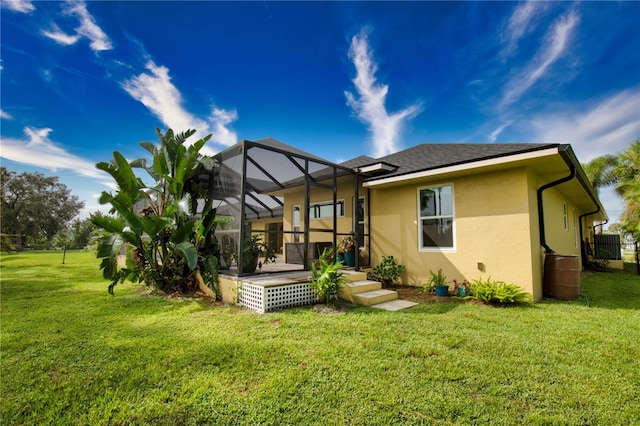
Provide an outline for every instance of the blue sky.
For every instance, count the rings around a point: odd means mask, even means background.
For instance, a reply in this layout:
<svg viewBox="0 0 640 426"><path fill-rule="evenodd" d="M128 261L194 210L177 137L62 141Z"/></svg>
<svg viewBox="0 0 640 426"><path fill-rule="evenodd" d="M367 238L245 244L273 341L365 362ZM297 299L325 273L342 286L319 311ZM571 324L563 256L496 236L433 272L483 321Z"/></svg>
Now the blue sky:
<svg viewBox="0 0 640 426"><path fill-rule="evenodd" d="M55 174L86 203L85 213L99 209L96 196L112 182L94 167L96 162L109 160L116 149L132 160L145 154L138 141L155 139L154 128L197 129L201 135L214 134L206 149L213 154L242 139L258 139L270 136L335 162L364 154L379 156L425 142L547 142L570 143L583 163L605 153L619 153L640 135L640 2L117 2L37 2L1 0L0 124L2 165L12 170ZM623 207L609 189L600 196L614 221Z"/></svg>

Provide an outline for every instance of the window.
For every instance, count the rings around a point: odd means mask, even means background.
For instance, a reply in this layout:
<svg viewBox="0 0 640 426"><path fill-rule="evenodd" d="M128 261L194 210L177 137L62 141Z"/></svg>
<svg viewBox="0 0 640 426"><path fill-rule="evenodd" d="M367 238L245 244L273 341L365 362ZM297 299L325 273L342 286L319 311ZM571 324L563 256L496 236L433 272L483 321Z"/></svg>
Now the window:
<svg viewBox="0 0 640 426"><path fill-rule="evenodd" d="M294 205L293 208L292 223L294 235L293 233L293 242L297 243L300 242L300 206L298 205Z"/></svg>
<svg viewBox="0 0 640 426"><path fill-rule="evenodd" d="M563 216L564 230L567 231L569 230L568 209L566 202L563 202Z"/></svg>
<svg viewBox="0 0 640 426"><path fill-rule="evenodd" d="M333 217L333 201L328 201L326 202L314 203L309 206L310 213L309 215L310 219L325 219ZM344 217L344 200L338 200L336 205L337 217Z"/></svg>
<svg viewBox="0 0 640 426"><path fill-rule="evenodd" d="M419 247L421 250L436 249L454 249L454 223L453 188L452 184L443 186L418 189L419 217L418 223L419 231Z"/></svg>

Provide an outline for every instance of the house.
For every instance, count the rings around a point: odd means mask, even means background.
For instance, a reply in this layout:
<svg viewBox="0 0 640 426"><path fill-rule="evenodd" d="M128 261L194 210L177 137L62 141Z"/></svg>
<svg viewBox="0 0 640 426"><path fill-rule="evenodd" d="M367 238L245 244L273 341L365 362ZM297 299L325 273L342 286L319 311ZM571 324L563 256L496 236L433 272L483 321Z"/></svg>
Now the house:
<svg viewBox="0 0 640 426"><path fill-rule="evenodd" d="M377 265L384 255L391 255L408 268L402 279L404 285L422 286L428 279L431 271L442 269L448 279L467 280L490 277L519 285L539 301L543 296L543 274L546 255L555 253L577 257L580 266L585 255L584 242L593 240L594 224L608 221L607 215L569 144L421 144L381 158L361 156L338 165L270 138L257 141L244 141L216 155L220 166L209 179L211 195L218 204L218 215L228 218L218 232L218 240L241 242L240 235L259 234L279 255L279 270L306 270L324 247L335 246L345 236L354 235L359 245L356 268ZM224 283L223 297L230 298L230 288L247 274L232 268L222 274L229 277ZM242 264L243 251L234 243L237 264Z"/></svg>

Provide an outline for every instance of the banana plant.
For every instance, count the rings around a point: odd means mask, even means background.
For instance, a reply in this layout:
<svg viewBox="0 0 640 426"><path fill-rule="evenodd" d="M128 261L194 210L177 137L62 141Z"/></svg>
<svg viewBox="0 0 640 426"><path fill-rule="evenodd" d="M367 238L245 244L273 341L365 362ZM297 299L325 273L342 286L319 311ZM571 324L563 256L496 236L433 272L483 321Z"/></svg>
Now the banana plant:
<svg viewBox="0 0 640 426"><path fill-rule="evenodd" d="M129 162L116 150L111 161L97 163L96 167L111 175L117 184L117 192L103 192L99 200L101 204L110 204L112 216L94 216L91 221L104 231L98 245L97 257L102 258L101 268L105 279L112 280L108 290L112 295L114 286L126 280L144 283L149 286L165 291L191 292L197 288L211 296L215 296L213 281L217 278L217 244L214 236L216 211L211 200L206 198L199 181L199 175L212 171L217 165L215 159L203 155L199 152L212 135L207 136L187 146L185 142L196 130L176 134L170 129L163 134L156 128L159 144L140 142L141 146L151 154L151 163L144 158ZM145 184L144 180L136 175L134 169L144 170L151 180L152 184ZM126 253L126 264L118 267L117 258L122 253ZM198 214L198 200L204 200L202 211ZM205 284L203 274L209 284Z"/></svg>

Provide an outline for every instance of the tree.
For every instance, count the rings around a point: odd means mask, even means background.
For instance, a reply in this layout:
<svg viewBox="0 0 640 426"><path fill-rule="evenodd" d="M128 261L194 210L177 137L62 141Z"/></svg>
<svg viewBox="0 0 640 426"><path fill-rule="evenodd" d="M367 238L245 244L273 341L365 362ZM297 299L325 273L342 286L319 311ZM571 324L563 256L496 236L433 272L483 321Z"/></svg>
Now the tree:
<svg viewBox="0 0 640 426"><path fill-rule="evenodd" d="M66 247L81 248L87 247L91 242L95 227L95 226L90 218L81 219L76 218L66 227L55 235L54 240L54 245L61 247L68 246ZM93 214L100 214L100 211Z"/></svg>
<svg viewBox="0 0 640 426"><path fill-rule="evenodd" d="M22 247L24 243L29 244L51 244L54 235L65 228L66 224L78 214L84 205L65 185L59 182L58 177L48 177L38 172L32 173L24 172L20 174L0 166L2 209L0 213L0 220L3 233L15 235L17 246Z"/></svg>
<svg viewBox="0 0 640 426"><path fill-rule="evenodd" d="M618 157L613 155L604 155L593 160L583 166L584 170L597 193L601 187L605 187L613 184L617 182L617 178L614 170L618 163Z"/></svg>
<svg viewBox="0 0 640 426"><path fill-rule="evenodd" d="M110 174L119 186L116 193L103 192L100 198L100 204L110 204L116 217L94 215L90 220L104 232L99 242L97 256L102 259L101 268L105 278L111 280L108 291L112 294L115 285L128 279L135 282L144 282L147 286L167 292L179 291L187 294L198 289L214 297L218 271L217 246L214 235L216 212L200 184L199 175L213 170L217 163L213 158L204 156L199 152L211 135L199 140L187 147L184 141L196 132L192 129L176 135L170 128L164 135L156 128L159 146L147 141L139 144L152 155L151 165L143 158L128 163L119 151L114 152L111 162L100 162L95 167ZM149 187L134 172L134 167L146 171L154 182ZM126 266L118 267L117 256L124 250L126 254ZM198 200L204 200L200 212Z"/></svg>
<svg viewBox="0 0 640 426"><path fill-rule="evenodd" d="M629 146L619 157L614 172L617 177L616 191L626 202L624 210L621 216L621 224L625 233L633 235L636 241L640 240L640 138Z"/></svg>
<svg viewBox="0 0 640 426"><path fill-rule="evenodd" d="M633 235L635 240L640 240L640 138L634 142L623 152L617 156L607 155L599 157L584 165L584 170L597 192L600 187L614 185L616 192L625 200L625 207L621 217L620 229L623 233Z"/></svg>

